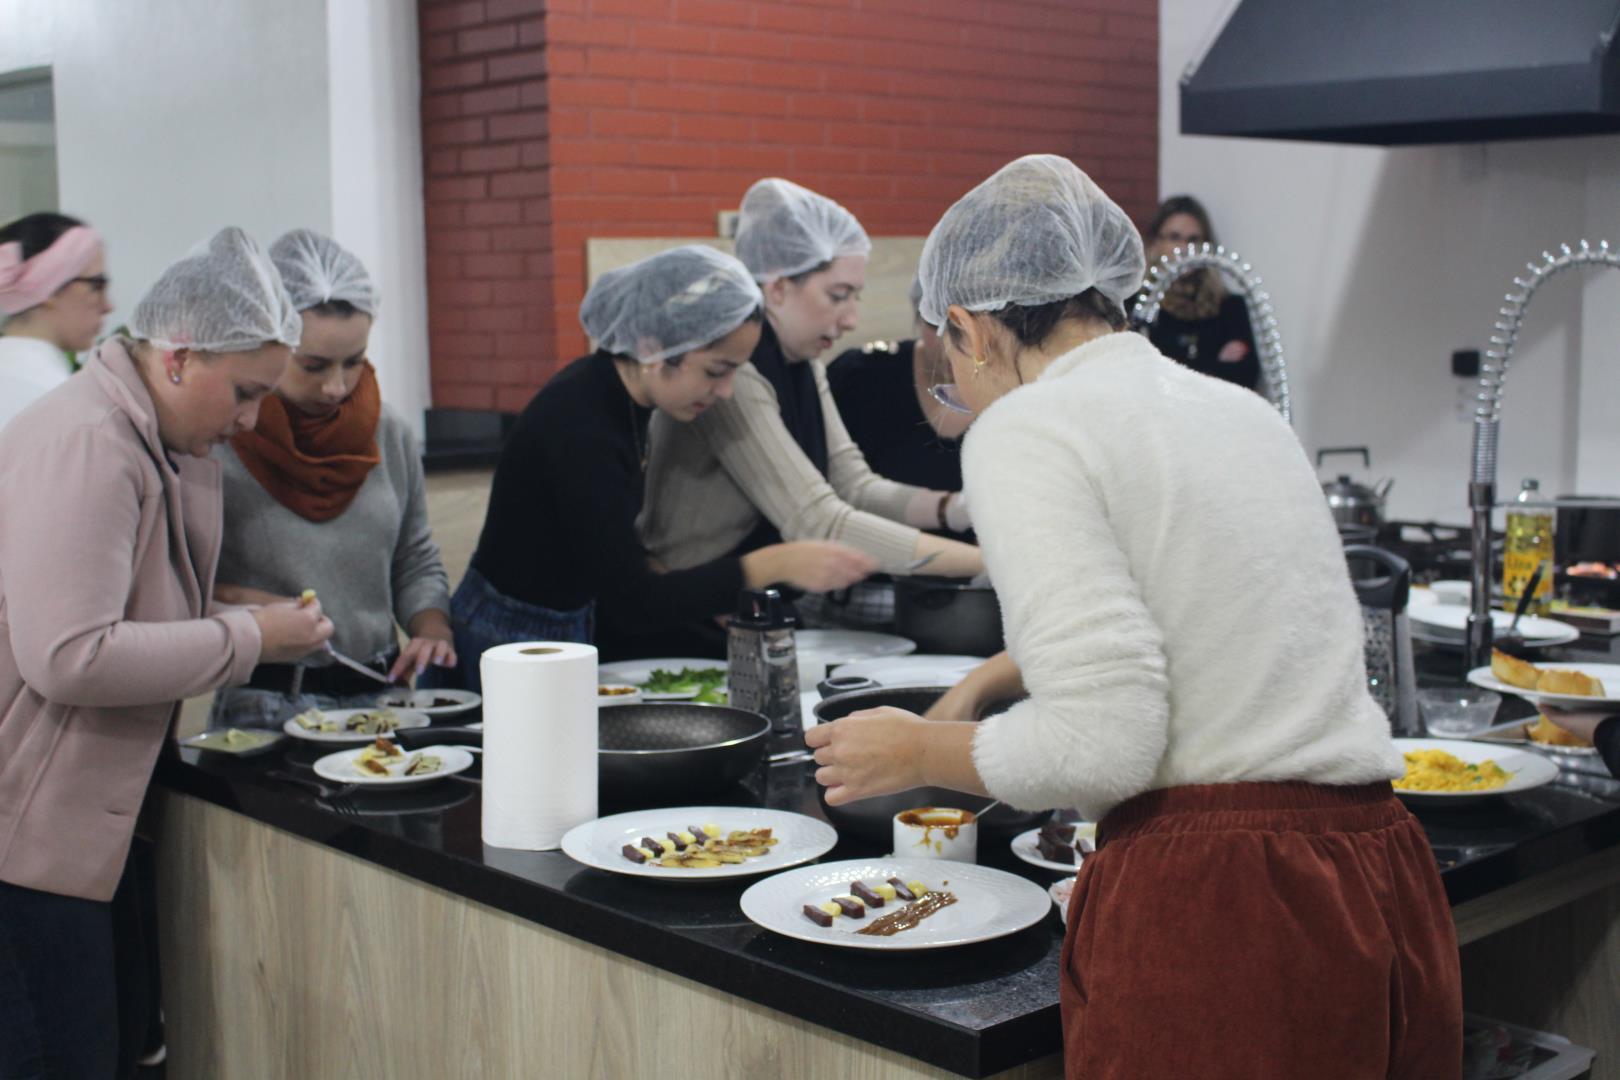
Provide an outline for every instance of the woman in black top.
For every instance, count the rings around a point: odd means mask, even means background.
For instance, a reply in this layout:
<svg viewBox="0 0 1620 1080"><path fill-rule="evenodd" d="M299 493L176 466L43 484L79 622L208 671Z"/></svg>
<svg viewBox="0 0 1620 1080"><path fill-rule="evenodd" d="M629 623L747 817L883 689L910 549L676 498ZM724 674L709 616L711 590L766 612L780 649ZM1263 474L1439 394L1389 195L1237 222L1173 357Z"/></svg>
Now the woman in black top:
<svg viewBox="0 0 1620 1080"><path fill-rule="evenodd" d="M1260 389L1261 373L1246 304L1242 297L1227 293L1216 270L1197 270L1181 277L1169 288L1161 304L1159 316L1149 329L1148 337L1162 353L1199 372L1252 389ZM1150 267L1179 247L1184 250L1216 240L1207 210L1194 197L1182 195L1164 200L1144 234Z"/></svg>
<svg viewBox="0 0 1620 1080"><path fill-rule="evenodd" d="M961 439L972 416L944 408L929 392L930 386L951 380L937 332L918 318L915 338L892 343L876 342L843 352L827 368L828 383L845 426L876 473L899 482L940 491L961 491L962 485L960 458ZM914 281L911 296L914 318L920 298L920 285Z"/></svg>
<svg viewBox="0 0 1620 1080"><path fill-rule="evenodd" d="M840 545L814 542L782 545L673 572L659 572L635 534L635 519L642 505L648 422L655 407L680 423L690 421L730 393L732 378L759 342L761 293L736 259L696 244L668 251L603 275L589 291L579 313L582 324L599 348L561 371L527 406L501 452L479 545L451 604L457 648L468 687L479 688L478 657L492 645L518 640L594 641L600 633L645 634L731 612L740 589L784 582L803 588L841 588L871 572L871 560Z"/></svg>

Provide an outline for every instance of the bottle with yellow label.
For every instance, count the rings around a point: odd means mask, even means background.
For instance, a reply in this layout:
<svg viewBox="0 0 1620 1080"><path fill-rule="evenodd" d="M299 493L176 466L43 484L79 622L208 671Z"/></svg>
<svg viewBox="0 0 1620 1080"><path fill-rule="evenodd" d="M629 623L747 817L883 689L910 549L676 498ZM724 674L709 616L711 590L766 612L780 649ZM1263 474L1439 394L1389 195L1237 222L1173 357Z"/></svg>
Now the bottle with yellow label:
<svg viewBox="0 0 1620 1080"><path fill-rule="evenodd" d="M1534 479L1525 479L1514 503L1509 505L1506 517L1506 534L1503 565L1504 606L1509 610L1514 609L1538 566L1544 566L1543 573L1527 611L1534 614L1545 614L1552 599L1555 519L1552 510L1528 507L1527 503L1540 501L1539 482Z"/></svg>

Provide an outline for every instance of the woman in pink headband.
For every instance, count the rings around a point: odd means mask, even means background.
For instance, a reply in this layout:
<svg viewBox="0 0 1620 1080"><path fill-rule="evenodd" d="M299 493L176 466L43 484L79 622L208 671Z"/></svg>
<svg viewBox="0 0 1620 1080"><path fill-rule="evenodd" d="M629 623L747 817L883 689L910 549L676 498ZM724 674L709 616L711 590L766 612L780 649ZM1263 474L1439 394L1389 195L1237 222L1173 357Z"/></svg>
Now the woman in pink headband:
<svg viewBox="0 0 1620 1080"><path fill-rule="evenodd" d="M0 228L0 426L41 395L68 378L73 370L68 355L88 351L93 345L106 315L112 310L102 240L94 229L71 217L54 213L35 213Z"/></svg>

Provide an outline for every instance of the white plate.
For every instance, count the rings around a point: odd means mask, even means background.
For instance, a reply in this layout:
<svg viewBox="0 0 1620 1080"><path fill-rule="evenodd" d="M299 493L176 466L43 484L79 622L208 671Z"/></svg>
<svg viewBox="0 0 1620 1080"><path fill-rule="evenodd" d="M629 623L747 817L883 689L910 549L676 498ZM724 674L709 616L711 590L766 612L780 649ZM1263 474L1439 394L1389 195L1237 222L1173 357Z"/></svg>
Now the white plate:
<svg viewBox="0 0 1620 1080"><path fill-rule="evenodd" d="M354 732L327 732L306 730L295 719L287 719L282 730L292 737L312 742L336 745L356 745L373 742L377 735ZM425 713L413 710L394 709L399 720L398 729L422 728L430 725L430 719ZM359 713L378 711L375 707L370 709L321 710L326 717L341 724L349 717Z"/></svg>
<svg viewBox="0 0 1620 1080"><path fill-rule="evenodd" d="M1447 752L1468 763L1477 763L1489 759L1513 776L1505 786L1485 791L1457 792L1413 792L1397 790L1396 794L1408 803L1416 805L1447 805L1467 801L1474 801L1536 788L1554 780L1559 772L1557 765L1539 754L1494 744L1461 740L1397 738L1393 740L1396 749L1403 754L1410 751L1437 749Z"/></svg>
<svg viewBox="0 0 1620 1080"><path fill-rule="evenodd" d="M561 850L580 863L609 872L676 882L744 877L770 873L821 857L837 843L837 831L821 820L797 813L748 807L699 806L640 810L611 816L577 826L562 837ZM768 827L779 841L765 856L747 859L744 863L711 868L679 869L630 862L622 853L624 844L635 844L643 837L664 838L666 834L708 824L718 825L722 833Z"/></svg>
<svg viewBox="0 0 1620 1080"><path fill-rule="evenodd" d="M180 745L244 757L256 756L273 750L285 740L281 733L262 729L242 729L245 733L255 736L264 736L264 742L245 748L231 745L228 741L229 729L212 729L180 740Z"/></svg>
<svg viewBox="0 0 1620 1080"><path fill-rule="evenodd" d="M1026 863L1046 869L1071 874L1078 872L1083 856L1076 850L1076 861L1070 865L1047 859L1040 855L1037 843L1040 829L1033 829L1017 835L1011 842L1011 849L1014 855ZM1095 841L1096 825L1090 822L1075 822L1077 829L1077 836L1086 835Z"/></svg>
<svg viewBox="0 0 1620 1080"><path fill-rule="evenodd" d="M1534 703L1572 709L1608 709L1620 705L1620 665L1595 663L1544 663L1535 665L1543 670L1576 670L1596 678L1603 683L1607 695L1600 697L1541 693L1512 686L1498 679L1493 675L1488 665L1471 670L1466 679L1474 685L1502 693L1514 695Z"/></svg>
<svg viewBox="0 0 1620 1080"><path fill-rule="evenodd" d="M915 652L917 647L914 641L897 635L840 629L812 629L795 631L795 648L799 657L814 657L817 662L832 666L868 659L908 655Z"/></svg>
<svg viewBox="0 0 1620 1080"><path fill-rule="evenodd" d="M312 767L318 776L331 781L374 788L402 789L433 783L468 769L475 759L465 748L453 746L429 746L417 751L408 751L398 764L390 766L391 774L385 777L362 770L354 763L364 748L341 751L318 759ZM416 752L440 757L444 766L435 772L419 776L395 775Z"/></svg>
<svg viewBox="0 0 1620 1080"><path fill-rule="evenodd" d="M459 689L435 689L413 690L403 688L379 694L378 704L398 709L402 708L419 712L429 717L445 717L457 715L470 711L481 704L481 696L475 692ZM427 704L435 700L454 700L455 704L435 707Z"/></svg>
<svg viewBox="0 0 1620 1080"><path fill-rule="evenodd" d="M619 683L639 687L650 678L655 670L678 672L684 669L725 669L727 665L724 660L697 658L662 658L654 659L618 662L600 668L598 673L599 683ZM665 694L651 693L642 690L642 700L650 702L691 700L697 697L697 691L678 694Z"/></svg>
<svg viewBox="0 0 1620 1080"><path fill-rule="evenodd" d="M1464 642L1470 609L1461 605L1430 603L1408 607L1408 613L1414 638L1443 643ZM1580 633L1578 629L1566 623L1527 614L1520 622L1518 630L1527 644L1536 647L1547 647L1566 643L1579 639ZM1513 617L1508 611L1492 610L1491 615L1495 632L1503 632L1511 625Z"/></svg>
<svg viewBox="0 0 1620 1080"><path fill-rule="evenodd" d="M858 676L872 680L883 686L954 686L966 678L968 673L985 661L983 656L937 656L920 653L914 656L887 656L874 660L858 660L851 664L842 664L833 674Z"/></svg>
<svg viewBox="0 0 1620 1080"><path fill-rule="evenodd" d="M1069 877L1052 884L1048 891L1052 901L1057 910L1061 920L1066 927L1068 919L1068 906L1073 890L1077 883L1075 878Z"/></svg>
<svg viewBox="0 0 1620 1080"><path fill-rule="evenodd" d="M1050 903L1046 890L1022 877L989 867L946 861L890 858L846 861L800 868L758 882L743 893L740 903L744 914L756 924L787 937L840 947L888 951L904 951L964 945L999 938L1031 926L1046 916ZM872 885L894 877L955 893L957 902L934 913L912 929L887 937L856 934L874 915L857 920L841 917L825 928L810 921L803 913L804 905L824 902L836 895L848 895L850 884L858 879Z"/></svg>

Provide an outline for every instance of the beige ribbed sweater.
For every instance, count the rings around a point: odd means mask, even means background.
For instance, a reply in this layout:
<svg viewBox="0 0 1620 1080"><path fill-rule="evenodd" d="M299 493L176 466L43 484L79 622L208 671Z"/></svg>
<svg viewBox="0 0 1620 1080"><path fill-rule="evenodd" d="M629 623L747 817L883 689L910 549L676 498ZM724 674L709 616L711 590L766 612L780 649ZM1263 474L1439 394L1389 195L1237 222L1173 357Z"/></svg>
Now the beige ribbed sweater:
<svg viewBox="0 0 1620 1080"><path fill-rule="evenodd" d="M768 381L749 363L737 372L732 399L713 405L692 423L679 423L656 411L651 424L645 504L637 525L650 552L670 570L691 567L728 554L754 530L763 515L788 540L822 539L842 542L875 556L884 572L901 572L912 559L920 531L902 523L909 502L923 490L875 475L843 425L820 362L812 362L824 419L829 455L828 474L824 479L797 444L781 419L777 395Z"/></svg>

